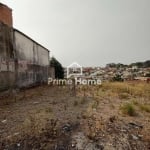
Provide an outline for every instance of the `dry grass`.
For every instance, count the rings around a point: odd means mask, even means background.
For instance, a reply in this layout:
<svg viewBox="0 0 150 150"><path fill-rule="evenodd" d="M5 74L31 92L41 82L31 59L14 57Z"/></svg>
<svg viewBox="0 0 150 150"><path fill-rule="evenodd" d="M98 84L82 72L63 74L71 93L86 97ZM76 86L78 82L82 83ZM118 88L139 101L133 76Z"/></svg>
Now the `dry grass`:
<svg viewBox="0 0 150 150"><path fill-rule="evenodd" d="M133 98L132 103L137 106L139 105L139 102L135 99L134 100Z"/></svg>
<svg viewBox="0 0 150 150"><path fill-rule="evenodd" d="M127 93L119 93L118 95L120 99L128 99L129 98L129 94Z"/></svg>
<svg viewBox="0 0 150 150"><path fill-rule="evenodd" d="M98 109L97 108L99 104L99 101L95 100L94 100L92 104L92 108L94 109Z"/></svg>
<svg viewBox="0 0 150 150"><path fill-rule="evenodd" d="M21 131L25 134L30 134L37 135L42 132L43 128L44 130L48 121L49 120L53 118L53 116L51 107L48 107L42 110L37 110L37 111L30 114L28 118L26 118L21 127Z"/></svg>
<svg viewBox="0 0 150 150"><path fill-rule="evenodd" d="M98 119L96 119L93 115L89 117L88 120L87 124L87 128L85 128L86 134L89 139L94 141L98 140L98 139L101 133L102 134L104 130L104 124L105 124L103 119L102 118Z"/></svg>
<svg viewBox="0 0 150 150"><path fill-rule="evenodd" d="M120 82L111 82L107 83L103 83L102 87L103 89L103 91L107 91L111 90L113 92L120 94L120 93L129 94L133 96L139 96L148 97L149 99L150 95L150 84L144 83L136 83Z"/></svg>
<svg viewBox="0 0 150 150"><path fill-rule="evenodd" d="M87 100L86 97L78 97L78 100L74 100L73 105L74 106L76 106L86 104Z"/></svg>
<svg viewBox="0 0 150 150"><path fill-rule="evenodd" d="M80 104L85 104L87 100L86 101L86 97L82 97L80 101Z"/></svg>
<svg viewBox="0 0 150 150"><path fill-rule="evenodd" d="M121 105L121 109L124 115L125 114L126 114L130 116L135 116L137 110L140 111L140 110L146 112L150 113L150 106L148 101L150 97L150 84L144 83L138 83L120 82L112 82L108 83L104 83L102 86L102 90L100 90L105 92L102 94L106 96L106 92L108 97L108 95L111 95L111 98L115 97L117 95L120 100L124 100L129 102L127 103L123 103L122 107Z"/></svg>
<svg viewBox="0 0 150 150"><path fill-rule="evenodd" d="M146 112L150 113L150 105L146 104L148 105L144 104L142 104L139 106L141 110Z"/></svg>
<svg viewBox="0 0 150 150"><path fill-rule="evenodd" d="M39 92L40 88L34 92L26 93L26 96L23 104L17 105L13 108L16 112L14 117L10 116L13 114L9 113L8 123L1 126L5 129L10 120L15 126L19 126L17 130L15 130L19 133L20 139L24 140L23 135L27 135L27 139L32 140L33 136L39 137L39 143L48 139L48 144L57 141L61 141L58 136L64 132L65 135L70 135L65 132L61 127L67 123L75 123L80 122L79 129L83 133L91 140L96 141L101 140L99 141L103 143L101 139L103 139L111 144L111 139L115 139L114 143L119 144L115 141L121 140L121 145L124 141L124 135L129 134L121 131L127 125L128 130L128 123L132 121L133 122L138 120L138 124L144 125L144 130L145 130L143 134L138 133L138 134L143 135L143 138L147 138L145 136L148 132L148 124L150 108L149 102L150 90L150 85L145 83L130 83L124 82L120 83L114 82L108 83L102 83L102 86L83 86L79 90L77 86L77 96L73 97L67 90L61 87L57 88L58 89L53 88L49 89L45 88L43 92ZM4 115L8 115L8 111L3 108L1 112L6 111ZM52 119L52 118L61 118L56 125L56 119ZM74 130L73 127L71 133L75 134L78 130ZM132 132L133 135L137 136L137 130ZM128 139L132 142L140 141L136 140ZM6 131L9 136L9 126ZM39 103L34 105L35 100ZM5 116L1 113L4 117L1 116L2 120ZM134 115L139 114L135 117L129 117L132 116L136 116ZM26 109L21 110L20 107ZM61 138L65 139L65 136L61 137ZM122 113L125 114L123 118ZM33 100L31 98L33 94ZM17 119L20 117L21 115L21 119ZM15 124L15 118L17 122ZM119 137L116 139L113 137ZM148 137L146 141L149 141Z"/></svg>
<svg viewBox="0 0 150 150"><path fill-rule="evenodd" d="M101 101L103 101L102 103L106 104L109 103L110 107L114 109L114 108L120 110L121 108L122 113L130 116L134 116L140 113L145 112L150 112L150 106L148 105L148 101L150 97L150 84L144 83L146 82L140 83L136 82L103 82L101 86L81 87L85 90L82 91L85 92L89 94L90 97L92 95L93 100L90 104L87 113L91 114L93 109L98 109L101 103ZM75 102L75 106L76 105L85 103L84 98L82 103L82 100L77 103L79 104L76 104L77 102ZM115 103L115 100L117 100L117 103Z"/></svg>
<svg viewBox="0 0 150 150"><path fill-rule="evenodd" d="M47 107L46 109L45 107L45 112L48 113L52 113L53 111L51 107Z"/></svg>

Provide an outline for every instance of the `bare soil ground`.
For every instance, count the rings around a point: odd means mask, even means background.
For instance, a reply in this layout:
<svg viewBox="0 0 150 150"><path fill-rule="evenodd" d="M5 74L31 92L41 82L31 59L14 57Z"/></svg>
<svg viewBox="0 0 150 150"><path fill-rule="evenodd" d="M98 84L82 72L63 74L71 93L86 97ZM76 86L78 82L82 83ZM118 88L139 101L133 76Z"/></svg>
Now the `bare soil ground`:
<svg viewBox="0 0 150 150"><path fill-rule="evenodd" d="M100 86L76 86L76 95L70 87L64 86L43 86L25 90L8 97L1 98L0 103L0 150L74 150L146 150L150 149L150 84L142 83L105 83Z"/></svg>

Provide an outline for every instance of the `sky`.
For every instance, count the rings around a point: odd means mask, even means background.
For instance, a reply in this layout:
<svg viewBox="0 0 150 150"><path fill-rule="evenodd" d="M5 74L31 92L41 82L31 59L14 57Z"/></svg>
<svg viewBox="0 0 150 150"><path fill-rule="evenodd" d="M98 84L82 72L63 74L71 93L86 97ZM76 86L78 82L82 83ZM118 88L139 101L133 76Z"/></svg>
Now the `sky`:
<svg viewBox="0 0 150 150"><path fill-rule="evenodd" d="M109 63L120 63L129 64L133 62L143 61L150 60L150 0L37 0L20 0L16 1L12 0L0 0L3 3L7 5L13 9L13 23L14 27L32 38L42 45L50 50L50 55L55 57L63 66L69 66L72 62L76 62L83 66L103 66Z"/></svg>

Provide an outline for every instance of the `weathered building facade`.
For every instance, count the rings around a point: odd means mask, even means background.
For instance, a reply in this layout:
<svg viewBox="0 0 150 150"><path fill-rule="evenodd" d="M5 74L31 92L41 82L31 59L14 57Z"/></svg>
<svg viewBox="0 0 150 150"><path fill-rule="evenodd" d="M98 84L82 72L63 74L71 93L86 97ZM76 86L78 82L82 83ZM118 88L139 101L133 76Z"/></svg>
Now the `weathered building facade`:
<svg viewBox="0 0 150 150"><path fill-rule="evenodd" d="M47 82L48 78L49 66L49 50L44 47L26 35L12 27L12 19L10 19L11 11L8 7L0 3L0 13L1 15L1 9L3 13L7 15L6 19L5 17L0 15L0 87L0 91L5 90L11 88L20 88L38 84L45 82Z"/></svg>
<svg viewBox="0 0 150 150"><path fill-rule="evenodd" d="M8 88L8 87L12 87L14 85L15 81L15 64L14 57L13 40L13 29L2 23L0 23L0 90L4 90Z"/></svg>
<svg viewBox="0 0 150 150"><path fill-rule="evenodd" d="M4 90L9 88L12 87L17 87L22 88L20 87L25 87L41 83L46 82L48 78L49 60L49 53L48 49L45 48L24 34L17 30L7 26L6 24L0 23L0 90Z"/></svg>
<svg viewBox="0 0 150 150"><path fill-rule="evenodd" d="M38 84L44 82L46 82L48 78L49 59L49 51L45 48L25 35L19 31L18 30L14 30L13 34L14 40L14 44L17 63L16 62L17 78L17 85L20 87L25 87L29 85Z"/></svg>

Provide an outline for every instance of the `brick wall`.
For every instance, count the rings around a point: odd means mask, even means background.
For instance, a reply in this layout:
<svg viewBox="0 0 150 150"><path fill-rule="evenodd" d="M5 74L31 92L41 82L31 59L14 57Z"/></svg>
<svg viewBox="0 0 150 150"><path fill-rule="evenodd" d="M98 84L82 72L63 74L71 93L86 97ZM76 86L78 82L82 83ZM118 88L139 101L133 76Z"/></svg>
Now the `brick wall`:
<svg viewBox="0 0 150 150"><path fill-rule="evenodd" d="M12 9L11 9L7 6L1 3L0 4L0 21L9 26L12 26L13 25L12 14Z"/></svg>

